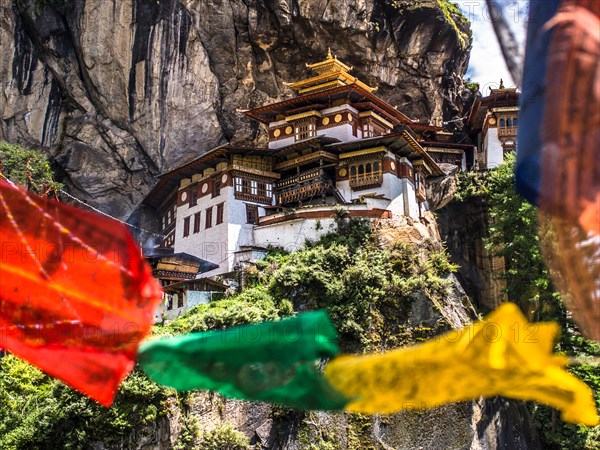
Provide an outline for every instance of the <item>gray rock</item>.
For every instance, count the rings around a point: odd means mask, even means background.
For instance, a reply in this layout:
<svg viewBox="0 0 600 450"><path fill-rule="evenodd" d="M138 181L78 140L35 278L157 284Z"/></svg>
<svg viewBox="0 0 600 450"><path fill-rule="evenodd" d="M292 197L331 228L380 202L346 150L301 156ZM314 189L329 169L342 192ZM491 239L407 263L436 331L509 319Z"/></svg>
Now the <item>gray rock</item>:
<svg viewBox="0 0 600 450"><path fill-rule="evenodd" d="M72 194L114 215L126 218L155 183L154 175L178 165L225 141L263 145L267 139L263 129L239 113L240 109L251 108L293 96L283 81L294 81L309 75L305 63L324 59L328 46L342 60L355 67L353 73L368 83L379 87L379 95L408 115L425 123L437 115L449 120L460 116L466 100L462 77L467 67L470 30L458 20L448 20L435 0L335 0L208 0L83 0L66 2L64 7L50 7L40 0L0 0L0 139L45 151L53 160L60 177Z"/></svg>

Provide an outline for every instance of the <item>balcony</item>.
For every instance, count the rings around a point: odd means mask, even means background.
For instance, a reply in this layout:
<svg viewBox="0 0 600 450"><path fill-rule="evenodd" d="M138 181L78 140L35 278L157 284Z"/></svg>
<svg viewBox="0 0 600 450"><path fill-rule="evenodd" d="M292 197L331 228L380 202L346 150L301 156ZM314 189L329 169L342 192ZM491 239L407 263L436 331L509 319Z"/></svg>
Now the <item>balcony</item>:
<svg viewBox="0 0 600 450"><path fill-rule="evenodd" d="M312 170L306 171L294 176L283 179L276 183L276 188L280 189L300 183L322 177L324 176L324 171L318 168Z"/></svg>
<svg viewBox="0 0 600 450"><path fill-rule="evenodd" d="M373 187L377 187L381 186L383 180L383 176L381 172L374 173L360 174L353 176L351 175L349 182L351 188L356 190L369 188Z"/></svg>
<svg viewBox="0 0 600 450"><path fill-rule="evenodd" d="M498 136L501 137L516 137L517 133L517 127L501 127L499 128L498 129Z"/></svg>
<svg viewBox="0 0 600 450"><path fill-rule="evenodd" d="M262 204L271 205L272 201L272 197L265 191L258 190L257 193L245 192L241 191L237 191L234 193L234 197L239 200L244 201L252 202Z"/></svg>
<svg viewBox="0 0 600 450"><path fill-rule="evenodd" d="M321 169L314 169L283 180L277 183L277 189L276 193L277 199L277 204L285 204L297 202L324 194L333 186L332 182Z"/></svg>

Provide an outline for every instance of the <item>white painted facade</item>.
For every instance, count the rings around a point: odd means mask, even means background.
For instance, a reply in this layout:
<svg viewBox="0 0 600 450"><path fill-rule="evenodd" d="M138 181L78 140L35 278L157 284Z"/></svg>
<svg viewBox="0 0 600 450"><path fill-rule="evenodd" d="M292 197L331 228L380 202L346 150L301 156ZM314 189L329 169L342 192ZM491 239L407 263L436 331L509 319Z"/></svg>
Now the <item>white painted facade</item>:
<svg viewBox="0 0 600 450"><path fill-rule="evenodd" d="M255 245L263 247L273 246L277 247L281 247L289 251L295 251L299 249L304 245L306 241L314 242L323 235L333 230L335 226L335 220L332 218L310 219L293 219L269 225L257 226L254 231ZM334 212L331 207L324 207L319 210L331 212L333 216ZM315 211L319 208L310 208L311 211Z"/></svg>
<svg viewBox="0 0 600 450"><path fill-rule="evenodd" d="M486 168L492 169L502 164L504 157L503 158L504 153L502 143L498 136L498 128L489 127L483 140L483 151L485 159Z"/></svg>
<svg viewBox="0 0 600 450"><path fill-rule="evenodd" d="M209 195L199 198L196 206L190 207L186 204L177 208L176 236L174 249L175 253L187 253L219 265L217 269L204 273L203 278L232 271L235 264L234 255L241 247L254 245L253 231L254 225L247 223L246 210L246 204L257 204L259 217L265 215L264 205L240 200L236 198L233 185L221 188L220 195L213 198ZM216 224L216 210L219 203L224 203L223 223ZM206 210L212 206L212 224L211 228L206 228ZM200 231L194 234L194 215L200 211ZM190 217L190 227L188 236L184 236L184 221L186 217Z"/></svg>
<svg viewBox="0 0 600 450"><path fill-rule="evenodd" d="M185 290L177 294L169 294L163 293L163 298L155 314L155 323L164 320L162 319L173 320L195 306L202 304L206 304L212 301L213 296L218 296L219 299L223 294L222 292L214 291L201 291Z"/></svg>
<svg viewBox="0 0 600 450"><path fill-rule="evenodd" d="M347 114L351 114L356 119L359 115L359 111L347 104L324 109L317 112L321 117L326 116L333 116L332 121L324 128L317 124L313 136L324 135L328 137L335 138L343 142L362 139L363 135L361 127L356 127L356 136L354 133L352 124L346 122L342 122L336 125L335 120L335 116L340 115L340 122L342 117L347 117ZM282 148L296 143L294 127L295 127L294 121L287 122L286 120L277 121L269 123L268 128L272 130L283 127L292 130L289 136L270 141L268 145L270 149Z"/></svg>
<svg viewBox="0 0 600 450"><path fill-rule="evenodd" d="M175 253L187 253L218 265L217 269L202 274L204 278L231 272L239 265L241 256L249 248L275 246L293 250L302 246L307 240L313 242L333 228L335 209L330 205L318 206L310 205L294 209L295 213L323 213L322 218L294 218L285 220L286 213L269 214L269 220L283 220L278 223L257 226L247 222L246 204L257 205L259 218L267 215L264 205L240 200L235 197L235 181L232 186L223 186L218 196L213 197L209 194L198 198L197 205L190 207L188 203L178 206L176 213L176 236L174 248ZM389 211L391 217L406 216L419 218L427 204L421 204L421 212L416 197L415 185L410 178L400 178L394 173L383 172L381 186L358 190L351 189L349 179L338 181L335 186L348 204L342 206L347 209L358 213L374 210ZM405 164L412 168L414 167L406 157L398 158L389 151L381 157L390 158L397 164ZM207 178L193 177L182 181L180 189L185 189L189 184ZM223 222L217 224L217 205L223 203ZM206 216L208 208L212 208L211 226L206 229ZM194 232L195 214L200 213L200 231ZM189 217L189 234L184 237L184 222ZM214 176L216 172L208 171Z"/></svg>

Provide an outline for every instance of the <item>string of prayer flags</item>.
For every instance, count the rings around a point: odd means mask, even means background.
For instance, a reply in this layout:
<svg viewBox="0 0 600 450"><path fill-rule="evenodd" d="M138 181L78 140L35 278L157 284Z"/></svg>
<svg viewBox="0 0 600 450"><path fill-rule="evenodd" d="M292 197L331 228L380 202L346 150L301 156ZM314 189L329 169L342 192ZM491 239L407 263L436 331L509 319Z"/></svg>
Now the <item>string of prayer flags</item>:
<svg viewBox="0 0 600 450"><path fill-rule="evenodd" d="M354 400L347 405L347 410L363 413L391 413L404 409L431 408L442 404L498 395L525 400L535 400L561 410L563 421L593 426L599 423L592 391L587 385L564 369L567 363L567 357L552 354L553 342L560 329L556 323L543 323L529 324L516 305L505 303L484 320L460 330L453 331L422 344L377 355L341 356L331 361L325 368L325 375L333 387Z"/></svg>
<svg viewBox="0 0 600 450"><path fill-rule="evenodd" d="M158 383L183 391L197 389L216 391L227 397L255 401L263 401L306 409L331 410L341 409L349 400L331 387L316 366L315 362L322 358L330 358L338 353L337 334L326 313L319 311L302 314L287 319L237 327L224 330L205 332L147 342L140 347L138 361L143 370Z"/></svg>
<svg viewBox="0 0 600 450"><path fill-rule="evenodd" d="M84 211L48 198L35 196L7 182L0 181L0 348L6 349L106 406L111 404L120 383L133 368L138 345L152 327L154 311L161 299L161 289L126 226L114 220Z"/></svg>

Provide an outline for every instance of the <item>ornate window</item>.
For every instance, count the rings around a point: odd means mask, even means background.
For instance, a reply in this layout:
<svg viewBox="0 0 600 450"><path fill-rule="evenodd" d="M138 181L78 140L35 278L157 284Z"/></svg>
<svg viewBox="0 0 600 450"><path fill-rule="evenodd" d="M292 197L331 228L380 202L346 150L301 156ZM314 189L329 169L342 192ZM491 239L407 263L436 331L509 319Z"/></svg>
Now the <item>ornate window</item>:
<svg viewBox="0 0 600 450"><path fill-rule="evenodd" d="M353 188L365 188L377 186L380 186L382 182L382 166L380 160L372 160L368 161L353 162L350 166L350 186Z"/></svg>
<svg viewBox="0 0 600 450"><path fill-rule="evenodd" d="M310 138L315 136L316 132L316 125L314 120L305 120L298 122L295 126L295 140L298 141Z"/></svg>
<svg viewBox="0 0 600 450"><path fill-rule="evenodd" d="M165 248L169 248L173 247L175 238L175 234L173 230L164 240L163 245Z"/></svg>
<svg viewBox="0 0 600 450"><path fill-rule="evenodd" d="M246 204L246 208L247 222L249 224L257 224L258 220L258 209L257 205Z"/></svg>
<svg viewBox="0 0 600 450"><path fill-rule="evenodd" d="M426 201L426 193L424 179L423 174L419 171L415 171L415 176L414 174L416 196L418 200L423 202Z"/></svg>
<svg viewBox="0 0 600 450"><path fill-rule="evenodd" d="M517 129L518 121L514 115L509 117L501 117L499 120L499 126L498 133L499 137L507 137L511 138L515 137L517 133Z"/></svg>
<svg viewBox="0 0 600 450"><path fill-rule="evenodd" d="M235 177L235 198L241 200L262 203L271 204L272 200L272 184L264 181Z"/></svg>

